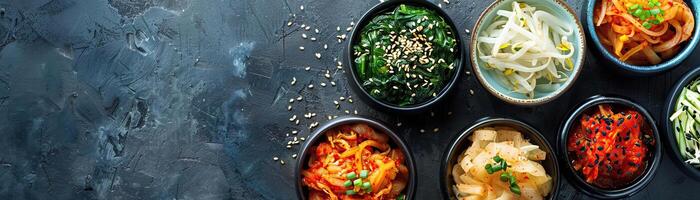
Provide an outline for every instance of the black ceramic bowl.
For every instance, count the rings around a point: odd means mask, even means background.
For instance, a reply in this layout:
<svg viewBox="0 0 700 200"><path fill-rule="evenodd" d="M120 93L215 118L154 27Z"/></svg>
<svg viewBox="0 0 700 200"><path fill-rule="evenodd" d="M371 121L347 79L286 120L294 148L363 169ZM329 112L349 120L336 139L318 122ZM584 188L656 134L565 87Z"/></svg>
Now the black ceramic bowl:
<svg viewBox="0 0 700 200"><path fill-rule="evenodd" d="M662 121L666 131L666 141L670 147L671 154L674 158L677 163L679 163L687 174L699 180L700 180L700 170L684 162L684 159L681 157L678 144L677 145L676 138L674 128L670 120L670 116L675 112L674 106L675 107L678 96L684 87L695 79L700 78L700 67L699 67L685 74L674 86L669 94L665 105L665 109Z"/></svg>
<svg viewBox="0 0 700 200"><path fill-rule="evenodd" d="M561 157L560 161L562 166L567 173L569 180L574 186L588 195L601 199L618 199L632 196L644 188L652 179L659 165L662 154L662 147L658 130L654 120L650 114L641 106L629 100L617 97L593 96L575 109L563 123L560 129L557 146L559 153ZM653 148L650 148L651 156L647 161L647 166L644 172L638 177L625 187L616 189L604 189L587 183L572 166L567 149L567 142L570 131L579 121L582 114L600 104L610 104L616 106L621 106L635 109L643 116L650 127L656 142Z"/></svg>
<svg viewBox="0 0 700 200"><path fill-rule="evenodd" d="M296 188L298 199L307 200L308 188L302 185L302 170L306 168L309 155L312 151L311 148L319 143L320 140L324 138L324 132L331 129L342 125L360 123L364 123L371 127L376 131L387 135L390 139L390 144L393 148L397 148L401 149L405 157L405 164L409 171L408 184L402 193L406 195L406 199L413 199L415 195L417 179L415 163L413 157L413 155L404 141L394 132L386 126L376 120L365 118L351 116L339 117L327 122L315 129L313 133L307 138L300 151L295 170Z"/></svg>
<svg viewBox="0 0 700 200"><path fill-rule="evenodd" d="M474 124L465 129L459 134L453 140L447 148L443 156L443 160L440 173L440 186L442 191L443 199L457 199L452 188L455 183L452 174L452 167L456 164L458 157L473 143L468 139L474 131L482 127L495 126L509 126L521 132L524 138L529 140L533 144L538 146L547 153L546 158L541 164L552 179L552 190L546 199L556 199L558 192L560 181L559 169L556 155L554 150L541 133L528 124L514 119L498 118L488 118L488 117L476 121Z"/></svg>
<svg viewBox="0 0 700 200"><path fill-rule="evenodd" d="M430 2L423 0L389 0L373 7L362 16L351 34L345 54L345 61L350 68L349 79L351 79L350 84L360 95L360 97L370 105L386 111L402 113L417 113L426 110L442 101L449 93L456 83L460 76L464 63L465 54L463 40L453 21L441 8ZM354 61L355 57L353 54L353 46L359 42L362 29L376 16L392 10L402 4L425 8L434 11L443 18L448 25L452 28L452 32L457 42L455 51L457 63L449 80L436 96L424 102L408 106L400 106L389 103L373 97L363 88L356 71Z"/></svg>

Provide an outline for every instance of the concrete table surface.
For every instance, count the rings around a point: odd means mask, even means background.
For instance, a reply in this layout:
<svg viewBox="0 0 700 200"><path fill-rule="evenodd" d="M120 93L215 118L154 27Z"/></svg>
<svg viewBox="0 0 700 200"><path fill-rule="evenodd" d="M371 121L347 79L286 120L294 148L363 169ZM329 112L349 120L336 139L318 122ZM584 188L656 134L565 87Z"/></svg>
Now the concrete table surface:
<svg viewBox="0 0 700 200"><path fill-rule="evenodd" d="M303 137L309 133L308 126L314 122L324 123L328 115L358 115L380 119L397 131L409 144L417 161L418 181L417 199L439 199L438 175L442 154L454 135L476 120L488 116L504 116L523 120L541 131L554 146L558 127L568 111L588 97L598 94L613 94L626 97L641 104L658 120L669 89L682 74L700 64L700 55L697 51L678 67L666 73L648 77L629 77L610 72L613 67L600 62L595 49L590 46L583 73L570 91L551 103L530 108L507 105L487 93L472 75L463 76L451 97L442 105L422 115L402 116L379 112L367 106L349 89L344 69L337 69L334 59L341 56L347 41L338 44L335 37L378 1L317 0L0 0L0 199L295 199L293 169L297 162L292 157L301 145L285 146L294 136ZM692 199L698 197L692 191L700 186L700 182L684 175L665 149L661 165L652 182L632 199ZM480 13L491 1L452 0L449 5L437 0L455 21L458 30L471 29ZM563 180L558 199L589 199ZM338 110L332 102L341 96L353 96L354 104L343 100ZM585 1L568 0L580 16ZM288 121L292 114L301 118L299 126ZM333 86L323 77L327 69L332 76ZM318 113L316 117L308 119L301 117L308 112ZM290 104L289 99L302 95L304 99ZM296 135L285 136L293 130L301 131ZM298 80L295 85L289 84L293 76ZM313 53L322 53L321 59L316 59ZM302 24L312 27L307 31L301 28ZM286 165L274 160L278 156Z"/></svg>

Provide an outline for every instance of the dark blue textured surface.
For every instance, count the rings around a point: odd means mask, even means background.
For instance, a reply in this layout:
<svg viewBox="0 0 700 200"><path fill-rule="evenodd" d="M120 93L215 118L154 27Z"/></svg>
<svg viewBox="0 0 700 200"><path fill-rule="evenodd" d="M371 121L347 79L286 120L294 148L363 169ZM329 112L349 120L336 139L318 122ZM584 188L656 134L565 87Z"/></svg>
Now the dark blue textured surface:
<svg viewBox="0 0 700 200"><path fill-rule="evenodd" d="M341 102L341 109L336 109L332 100L353 95L347 87L344 70L335 70L334 57L341 57L343 45L336 42L335 26L345 27L378 1L229 0L0 0L0 199L294 199L292 154L298 151L297 146L287 150L288 132L300 129L299 137L308 134L308 125L315 121L324 122L327 115L345 115L345 110L385 121L405 139L414 151L418 169L418 199L437 199L440 159L447 144L460 129L485 116L505 116L520 119L539 129L553 145L557 129L566 112L587 97L600 93L626 96L646 107L658 121L667 91L679 76L692 67L700 65L700 55L696 51L676 69L653 77L630 78L609 72L612 67L596 62L598 55L589 53L583 73L572 89L557 100L539 107L527 108L506 105L484 91L473 76L467 75L460 81L452 97L434 111L434 117L429 113L417 116L395 116L375 111L355 97L355 103ZM666 154L652 183L633 199L691 199L697 196L689 191L700 186L700 182L687 178ZM470 29L481 11L490 1L454 1L443 6L457 24L457 30ZM560 192L560 199L587 198L565 183ZM330 70L337 87L319 87L326 70ZM294 102L292 111L287 111L288 99L304 95L304 102ZM302 119L298 126L287 121L293 113ZM301 39L302 32L318 38L317 42ZM585 2L569 1L579 13ZM318 116L309 120L302 117L305 112L316 112ZM286 166L272 160L275 155L286 161ZM300 29L302 23L313 27L310 32ZM324 54L320 60L313 57L315 51ZM298 78L297 85L290 85L291 77ZM290 28L285 25L290 20L296 22ZM316 84L314 89L305 88L310 83ZM307 47L305 51L297 50L300 45ZM318 27L320 34L312 33Z"/></svg>

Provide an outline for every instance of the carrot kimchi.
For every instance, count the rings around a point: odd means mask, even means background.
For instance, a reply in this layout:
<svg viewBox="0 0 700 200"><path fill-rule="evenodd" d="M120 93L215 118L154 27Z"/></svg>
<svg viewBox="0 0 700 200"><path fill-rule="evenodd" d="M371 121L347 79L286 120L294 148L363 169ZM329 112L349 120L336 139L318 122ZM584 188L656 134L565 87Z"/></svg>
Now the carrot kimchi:
<svg viewBox="0 0 700 200"><path fill-rule="evenodd" d="M689 40L694 29L694 17L691 10L683 0L599 0L593 14L596 32L602 44L613 54L623 62L636 65L652 65L657 64L676 55L681 47L681 43Z"/></svg>
<svg viewBox="0 0 700 200"><path fill-rule="evenodd" d="M603 104L591 109L592 113L584 113L580 120L580 124L575 125L567 140L567 148L573 168L580 173L585 181L601 188L610 189L618 189L631 183L645 171L648 159L652 157L649 150L655 145L651 130L642 115L638 111L631 109L621 108L614 113L612 105Z"/></svg>
<svg viewBox="0 0 700 200"><path fill-rule="evenodd" d="M325 139L312 149L308 165L302 172L304 185L308 187L308 196L310 200L325 199L402 199L406 197L401 193L407 185L408 177L408 169L404 164L405 157L401 149L394 148L390 145L388 136L377 132L366 124L358 123L359 124L344 125L325 131Z"/></svg>

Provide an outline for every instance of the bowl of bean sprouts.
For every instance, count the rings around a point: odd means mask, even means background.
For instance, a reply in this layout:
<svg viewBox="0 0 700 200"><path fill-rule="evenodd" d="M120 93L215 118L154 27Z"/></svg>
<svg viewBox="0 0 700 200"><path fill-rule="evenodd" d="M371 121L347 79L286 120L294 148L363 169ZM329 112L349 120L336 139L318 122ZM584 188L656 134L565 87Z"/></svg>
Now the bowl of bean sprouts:
<svg viewBox="0 0 700 200"><path fill-rule="evenodd" d="M475 25L471 38L470 55L473 71L484 88L496 97L508 103L523 106L532 106L544 104L558 98L570 88L577 78L581 71L586 51L585 38L581 24L571 7L561 0L498 0L493 3L483 12Z"/></svg>

